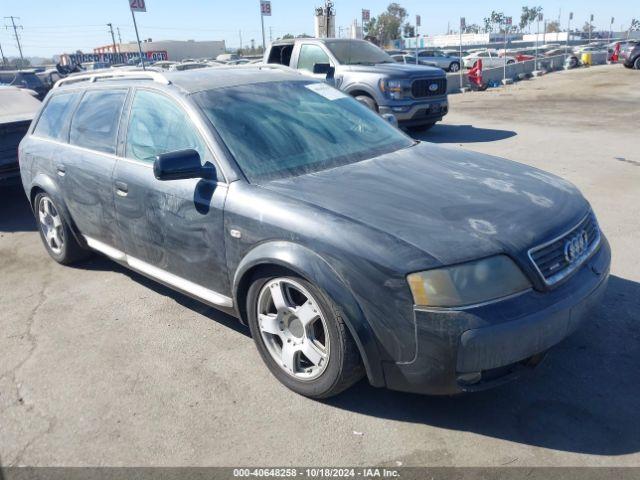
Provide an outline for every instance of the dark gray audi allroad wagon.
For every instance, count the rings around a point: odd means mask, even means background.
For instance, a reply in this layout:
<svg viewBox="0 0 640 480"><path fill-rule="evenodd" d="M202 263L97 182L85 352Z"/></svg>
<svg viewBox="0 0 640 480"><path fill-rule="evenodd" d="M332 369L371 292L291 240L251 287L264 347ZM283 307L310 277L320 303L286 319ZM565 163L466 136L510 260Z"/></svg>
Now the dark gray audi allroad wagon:
<svg viewBox="0 0 640 480"><path fill-rule="evenodd" d="M279 381L300 394L320 398L336 394L366 375L371 385L428 394L452 394L495 386L538 364L549 349L573 332L599 301L609 274L610 248L587 201L574 186L549 173L495 157L414 141L368 108L335 89L279 66L214 68L168 73L134 71L85 74L64 79L50 92L19 148L22 180L48 253L61 264L71 264L95 250L146 276L236 316L249 327L263 361Z"/></svg>

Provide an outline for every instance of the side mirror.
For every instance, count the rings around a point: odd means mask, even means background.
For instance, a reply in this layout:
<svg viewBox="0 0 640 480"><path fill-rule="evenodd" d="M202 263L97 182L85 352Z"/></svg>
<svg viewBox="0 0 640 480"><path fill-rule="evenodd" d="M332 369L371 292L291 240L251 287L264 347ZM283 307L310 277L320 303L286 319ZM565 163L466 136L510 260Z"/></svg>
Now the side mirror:
<svg viewBox="0 0 640 480"><path fill-rule="evenodd" d="M153 167L155 178L162 181L198 178L211 178L213 167L203 167L201 161L199 153L192 149L164 153L156 156Z"/></svg>
<svg viewBox="0 0 640 480"><path fill-rule="evenodd" d="M397 128L398 128L398 121L396 117L392 114L386 113L381 115L383 119L384 119L392 125Z"/></svg>
<svg viewBox="0 0 640 480"><path fill-rule="evenodd" d="M332 68L330 64L328 63L315 63L313 67L313 73L316 74L328 74L331 68Z"/></svg>

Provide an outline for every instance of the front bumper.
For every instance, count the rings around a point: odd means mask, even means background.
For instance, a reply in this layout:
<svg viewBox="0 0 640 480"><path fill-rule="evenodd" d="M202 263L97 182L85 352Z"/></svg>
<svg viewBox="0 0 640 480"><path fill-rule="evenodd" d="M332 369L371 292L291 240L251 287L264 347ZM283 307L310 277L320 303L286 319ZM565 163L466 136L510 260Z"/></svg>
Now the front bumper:
<svg viewBox="0 0 640 480"><path fill-rule="evenodd" d="M413 361L406 363L384 363L386 387L396 390L427 394L452 394L489 388L515 378L539 363L546 351L574 332L587 316L600 302L606 289L611 256L609 244L603 235L599 250L566 282L549 292L528 291L513 297L481 305L457 309L415 309L417 351Z"/></svg>
<svg viewBox="0 0 640 480"><path fill-rule="evenodd" d="M379 114L391 114L395 116L400 126L408 127L428 124L440 121L448 112L448 101L445 97L431 100L407 105L401 104L395 105L379 106Z"/></svg>

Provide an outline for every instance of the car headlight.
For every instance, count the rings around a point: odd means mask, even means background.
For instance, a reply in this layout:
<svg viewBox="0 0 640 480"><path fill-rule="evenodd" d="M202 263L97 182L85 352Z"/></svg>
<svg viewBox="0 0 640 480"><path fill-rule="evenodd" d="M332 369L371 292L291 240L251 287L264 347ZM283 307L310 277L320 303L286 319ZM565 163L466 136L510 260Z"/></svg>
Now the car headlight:
<svg viewBox="0 0 640 480"><path fill-rule="evenodd" d="M457 307L474 304L496 299L529 289L531 284L522 272L509 257L502 255L449 267L410 274L407 278L416 305L435 307Z"/></svg>
<svg viewBox="0 0 640 480"><path fill-rule="evenodd" d="M399 100L403 98L404 83L400 80L394 80L382 79L379 83L380 90L390 98L395 100Z"/></svg>

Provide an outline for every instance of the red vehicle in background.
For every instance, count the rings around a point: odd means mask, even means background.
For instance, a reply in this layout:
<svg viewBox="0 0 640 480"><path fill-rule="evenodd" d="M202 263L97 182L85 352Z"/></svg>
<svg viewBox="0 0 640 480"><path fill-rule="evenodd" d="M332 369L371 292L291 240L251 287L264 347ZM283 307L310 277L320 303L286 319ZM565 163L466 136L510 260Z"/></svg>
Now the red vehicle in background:
<svg viewBox="0 0 640 480"><path fill-rule="evenodd" d="M511 50L506 52L507 55L516 59L517 62L521 62L534 60L536 58L534 52L527 50ZM499 56L502 57L505 55L505 51L502 49L499 53Z"/></svg>

